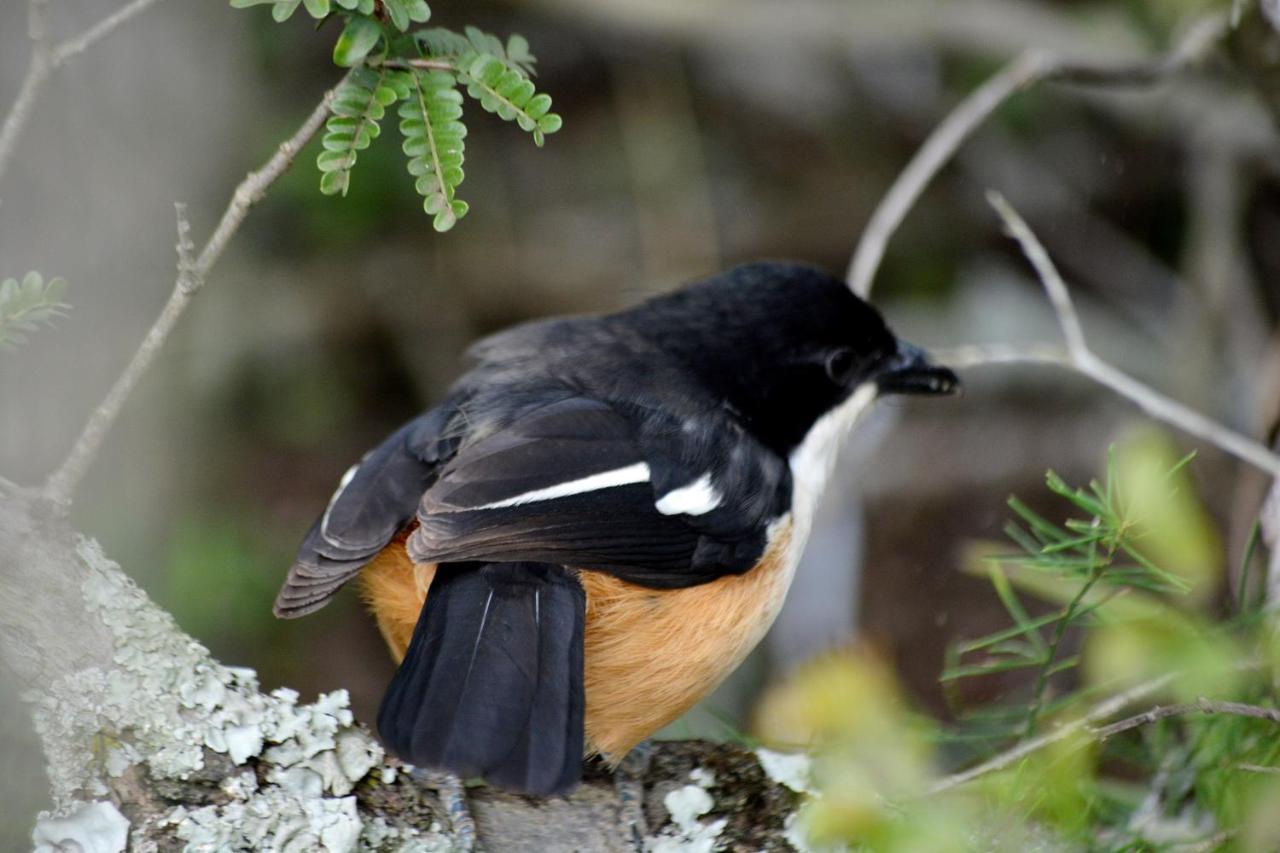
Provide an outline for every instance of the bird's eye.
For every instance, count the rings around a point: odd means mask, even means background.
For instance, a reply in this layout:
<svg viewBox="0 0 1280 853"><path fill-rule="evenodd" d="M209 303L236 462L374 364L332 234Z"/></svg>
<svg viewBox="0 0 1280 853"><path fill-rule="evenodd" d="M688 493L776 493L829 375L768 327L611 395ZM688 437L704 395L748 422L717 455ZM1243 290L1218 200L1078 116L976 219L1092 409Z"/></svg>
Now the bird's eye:
<svg viewBox="0 0 1280 853"><path fill-rule="evenodd" d="M840 385L846 385L852 377L855 370L858 365L858 360L854 351L848 348L841 348L831 353L826 360L826 373L833 382Z"/></svg>

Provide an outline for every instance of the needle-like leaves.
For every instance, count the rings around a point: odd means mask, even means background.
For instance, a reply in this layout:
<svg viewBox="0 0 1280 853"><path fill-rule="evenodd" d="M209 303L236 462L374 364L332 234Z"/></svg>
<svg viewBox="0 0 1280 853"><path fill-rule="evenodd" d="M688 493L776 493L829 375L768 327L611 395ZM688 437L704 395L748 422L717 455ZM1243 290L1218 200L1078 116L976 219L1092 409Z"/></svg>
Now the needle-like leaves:
<svg viewBox="0 0 1280 853"><path fill-rule="evenodd" d="M983 730L994 736L1028 735L1053 704L1049 691L1050 677L1077 667L1079 655L1062 653L1068 633L1094 625L1107 612L1130 614L1138 604L1156 605L1162 596L1187 592L1188 584L1182 577L1157 565L1139 545L1144 528L1123 503L1114 460L1109 465L1105 484L1092 482L1088 489L1074 488L1052 470L1046 476L1046 488L1085 516L1054 523L1014 496L1007 502L1017 519L1006 524L1005 533L1021 553L988 556L985 572L1014 625L955 645L949 651L941 679L952 693L956 682L966 679L1027 670L1033 671L1031 695L1020 706L1024 715L1020 726ZM1060 604L1054 611L1032 615L1021 599L1018 590ZM1127 594L1128 602L1117 600Z"/></svg>

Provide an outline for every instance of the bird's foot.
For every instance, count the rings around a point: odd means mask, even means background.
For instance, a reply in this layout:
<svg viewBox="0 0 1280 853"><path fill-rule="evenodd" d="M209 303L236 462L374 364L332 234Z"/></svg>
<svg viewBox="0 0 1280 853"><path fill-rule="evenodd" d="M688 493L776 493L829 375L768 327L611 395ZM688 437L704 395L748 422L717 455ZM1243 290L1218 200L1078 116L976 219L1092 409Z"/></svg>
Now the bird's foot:
<svg viewBox="0 0 1280 853"><path fill-rule="evenodd" d="M646 740L635 747L619 763L614 772L614 785L621 804L620 815L624 835L639 853L644 850L644 840L647 833L647 822L644 809L645 788L644 781L649 769L652 756L652 743Z"/></svg>
<svg viewBox="0 0 1280 853"><path fill-rule="evenodd" d="M459 777L446 771L437 771L415 768L412 772L412 776L420 785L436 790L441 804L449 817L454 853L479 853L476 825L467 802L465 786Z"/></svg>

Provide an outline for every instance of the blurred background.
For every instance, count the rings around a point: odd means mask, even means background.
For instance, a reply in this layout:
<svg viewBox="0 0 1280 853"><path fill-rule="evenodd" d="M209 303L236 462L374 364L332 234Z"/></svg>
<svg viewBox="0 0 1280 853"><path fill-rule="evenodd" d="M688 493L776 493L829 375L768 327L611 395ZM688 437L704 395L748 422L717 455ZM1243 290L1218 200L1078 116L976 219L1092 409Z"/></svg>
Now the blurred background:
<svg viewBox="0 0 1280 853"><path fill-rule="evenodd" d="M393 126L360 158L347 199L320 196L314 144L248 220L113 432L76 505L77 523L223 662L257 668L266 687L350 691L358 716L370 721L393 666L353 593L302 622L276 622L269 608L295 546L347 467L388 432L442 396L474 339L521 320L568 312L611 310L744 260L791 257L842 273L871 210L919 144L952 105L1020 49L1034 44L1100 63L1163 51L1196 16L1228 4L1181 0L1114 0L1110 2L654 0L439 0L432 24L525 34L539 58L539 89L551 93L565 126L538 151L525 135L472 107L463 190L472 212L451 234L434 234L406 175ZM1057 327L1038 286L983 199L988 187L1003 191L1037 231L1073 285L1090 340L1103 357L1243 432L1268 440L1280 407L1280 159L1272 89L1239 58L1268 54L1238 38L1200 69L1153 88L1109 91L1049 84L1014 98L964 149L915 208L891 243L873 296L900 335L929 348L976 342L1058 341ZM88 413L120 371L170 292L175 274L173 202L188 202L197 241L211 230L235 184L292 131L339 74L328 59L334 32L316 33L302 15L279 27L265 10L166 0L52 78L0 188L0 277L35 269L70 280L71 315L0 360L0 473L19 482L38 482L62 457ZM800 660L857 637L887 654L921 707L947 714L937 677L947 643L1006 624L988 583L960 572L970 542L999 538L1011 492L1051 515L1061 512L1042 487L1045 468L1082 482L1099 471L1108 445L1142 419L1132 405L1056 368L987 367L967 372L964 398L886 405L853 444L791 599L773 635L737 677L666 734L730 739L750 735L750 713L762 687ZM0 760L10 771L0 783L0 846L20 846L43 799L42 763L16 692L0 680ZM1205 446L1192 472L1237 561L1266 481ZM24 2L0 5L0 111L13 101L28 59ZM48 14L55 39L79 33L114 6L99 0L50 0Z"/></svg>

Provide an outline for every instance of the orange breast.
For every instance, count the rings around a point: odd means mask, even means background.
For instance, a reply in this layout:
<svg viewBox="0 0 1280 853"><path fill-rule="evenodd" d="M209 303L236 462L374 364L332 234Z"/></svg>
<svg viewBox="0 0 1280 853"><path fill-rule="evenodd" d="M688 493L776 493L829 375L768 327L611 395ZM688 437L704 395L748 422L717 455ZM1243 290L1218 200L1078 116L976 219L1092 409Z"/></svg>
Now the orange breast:
<svg viewBox="0 0 1280 853"><path fill-rule="evenodd" d="M791 524L788 519L775 526L768 551L758 567L743 575L723 577L707 584L676 590L655 590L623 582L608 574L584 569L579 574L587 599L584 659L586 700L585 727L588 748L616 762L626 755L632 747L688 710L732 672L761 640L775 618L788 589L795 564ZM405 553L402 536L362 571L362 591L397 662L404 656L436 566L413 564Z"/></svg>

